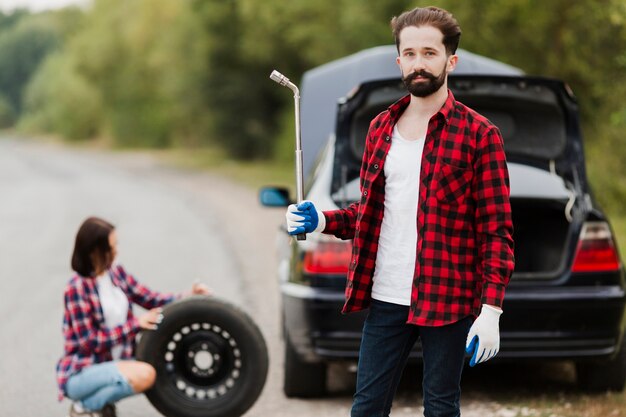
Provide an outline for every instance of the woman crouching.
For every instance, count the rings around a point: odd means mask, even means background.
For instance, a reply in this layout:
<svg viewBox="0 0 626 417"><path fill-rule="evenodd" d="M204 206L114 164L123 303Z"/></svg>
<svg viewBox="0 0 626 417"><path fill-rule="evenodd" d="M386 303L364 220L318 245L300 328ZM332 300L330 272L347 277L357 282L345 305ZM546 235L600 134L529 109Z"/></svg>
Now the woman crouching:
<svg viewBox="0 0 626 417"><path fill-rule="evenodd" d="M91 217L84 221L77 234L71 262L72 268L76 273L67 284L64 294L64 316L63 320L64 354L57 364L57 380L60 391L59 401L65 396L73 401L68 416L115 417L115 403L122 399L148 390L154 383L156 376L155 370L149 363L133 360L136 336L141 330L155 330L162 319L161 307L182 296L153 291L141 284L120 265L114 264L117 253L117 236L114 226L101 218ZM190 294L209 294L208 288L202 284L194 284ZM133 313L132 307L134 303L148 310L137 318Z"/></svg>

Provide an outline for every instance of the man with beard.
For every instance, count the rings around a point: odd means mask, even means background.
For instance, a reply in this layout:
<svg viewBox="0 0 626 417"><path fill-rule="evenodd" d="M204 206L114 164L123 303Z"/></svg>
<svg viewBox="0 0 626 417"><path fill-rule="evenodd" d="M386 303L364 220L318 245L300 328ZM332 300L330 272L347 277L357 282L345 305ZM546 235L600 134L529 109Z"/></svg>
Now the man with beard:
<svg viewBox="0 0 626 417"><path fill-rule="evenodd" d="M357 378L357 387L351 412L352 417L388 416L399 380L412 347L420 338L423 356L423 403L425 417L460 416L460 382L466 351L471 354L470 366L495 357L499 349L499 320L505 289L514 267L511 211L509 201L509 181L502 139L498 129L484 117L455 100L447 85L447 74L455 69L458 58L455 54L461 33L458 23L449 12L435 7L414 9L392 19L391 24L399 55L397 59L408 94L372 120L367 137L360 175L361 200L343 209L319 212L309 200L289 207L286 215L289 234L321 232L353 241L354 248L348 275L344 313L370 308L363 329Z"/></svg>

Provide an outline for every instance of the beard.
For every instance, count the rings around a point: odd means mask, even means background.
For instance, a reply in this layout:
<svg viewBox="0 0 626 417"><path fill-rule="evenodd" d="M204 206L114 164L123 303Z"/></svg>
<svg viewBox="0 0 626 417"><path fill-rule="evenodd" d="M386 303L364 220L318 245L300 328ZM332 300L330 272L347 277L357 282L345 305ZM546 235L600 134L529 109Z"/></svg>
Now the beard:
<svg viewBox="0 0 626 417"><path fill-rule="evenodd" d="M444 68L439 76L436 76L426 71L422 70L418 72L413 72L402 79L402 80L410 94L417 97L426 97L438 91L445 82L447 73ZM426 78L426 80L415 83L414 80L419 76Z"/></svg>

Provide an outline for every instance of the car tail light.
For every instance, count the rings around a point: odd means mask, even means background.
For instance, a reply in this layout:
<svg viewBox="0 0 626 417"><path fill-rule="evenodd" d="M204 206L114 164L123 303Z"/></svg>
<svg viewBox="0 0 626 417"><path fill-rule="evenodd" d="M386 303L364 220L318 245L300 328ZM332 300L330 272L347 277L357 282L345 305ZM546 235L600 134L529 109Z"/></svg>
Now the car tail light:
<svg viewBox="0 0 626 417"><path fill-rule="evenodd" d="M572 272L602 272L619 270L620 266L620 261L609 226L606 222L587 222L583 225L572 269Z"/></svg>
<svg viewBox="0 0 626 417"><path fill-rule="evenodd" d="M351 260L351 252L352 246L350 241L321 241L311 250L304 253L303 270L305 274L330 274L334 275L347 273L350 260Z"/></svg>

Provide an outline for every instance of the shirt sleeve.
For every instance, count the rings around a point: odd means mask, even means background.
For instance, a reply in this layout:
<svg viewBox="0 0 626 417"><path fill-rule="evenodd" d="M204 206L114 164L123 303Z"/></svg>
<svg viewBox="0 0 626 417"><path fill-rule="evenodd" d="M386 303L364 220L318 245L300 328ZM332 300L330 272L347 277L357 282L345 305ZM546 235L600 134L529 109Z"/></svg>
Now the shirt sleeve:
<svg viewBox="0 0 626 417"><path fill-rule="evenodd" d="M360 202L357 201L342 209L326 211L323 212L326 222L326 227L322 232L326 234L330 234L344 240L353 239L355 235L357 217L360 206ZM372 134L372 126L371 124L365 142L364 152L362 158L362 162L360 170L360 186L361 196L363 193L363 184L367 169L369 158L371 152L369 148L370 146Z"/></svg>
<svg viewBox="0 0 626 417"><path fill-rule="evenodd" d="M508 172L502 137L497 127L491 127L481 139L478 145L474 169L473 197L476 203L475 221L483 279L481 303L502 307L505 290L514 268L514 259L513 226L509 195L510 190Z"/></svg>
<svg viewBox="0 0 626 417"><path fill-rule="evenodd" d="M108 328L99 324L94 318L95 314L92 303L87 299L88 295L83 288L78 285L70 285L66 291L64 296L65 306L65 312L67 319L68 326L71 328L70 332L77 342L80 350L84 352L97 354L110 351L113 346L120 344L137 334L140 329L137 319L131 318L123 324L112 328Z"/></svg>
<svg viewBox="0 0 626 417"><path fill-rule="evenodd" d="M181 297L179 296L172 293L165 293L154 291L136 280L133 275L126 273L122 266L117 266L118 270L119 276L126 281L130 293L129 295L132 302L146 309L161 307Z"/></svg>

